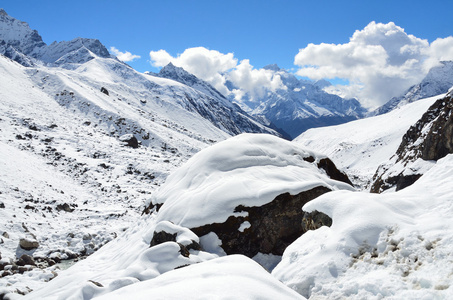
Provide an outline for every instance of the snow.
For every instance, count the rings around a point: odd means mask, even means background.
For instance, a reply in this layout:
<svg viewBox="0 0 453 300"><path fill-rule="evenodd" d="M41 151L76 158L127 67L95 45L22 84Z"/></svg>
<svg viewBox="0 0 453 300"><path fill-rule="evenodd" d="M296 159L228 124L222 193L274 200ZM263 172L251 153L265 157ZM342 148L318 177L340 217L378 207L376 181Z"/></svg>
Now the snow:
<svg viewBox="0 0 453 300"><path fill-rule="evenodd" d="M334 220L331 228L325 227L306 233L286 249L281 262L271 273L277 278L306 297L319 298L378 299L384 297L399 299L414 299L451 298L453 294L451 272L453 257L451 250L453 239L452 201L453 155L443 158L413 185L401 191L379 195L360 192L338 191L326 194L306 204L303 209L307 211L319 210L327 214Z"/></svg>
<svg viewBox="0 0 453 300"><path fill-rule="evenodd" d="M425 99L400 107L386 114L354 121L341 125L310 129L305 132L292 141L296 144L317 151L326 155L334 162L337 168L345 172L356 186L362 189L367 189L374 174L379 166L383 163L389 160L391 156L395 153L402 140L402 137L406 132L426 111L436 100L445 96L445 94Z"/></svg>
<svg viewBox="0 0 453 300"><path fill-rule="evenodd" d="M292 143L274 136L263 134L241 134L205 149L195 155L184 165L169 176L165 184L152 197L152 204L163 204L159 211L158 220L167 220L184 227L193 228L212 223L222 223L227 220L229 216L235 215L235 208L240 205L249 207L267 204L280 194L289 192L292 196L319 186L323 186L333 190L340 189L352 189L349 185L331 179L319 170L317 166L304 160L310 156L319 160L323 157L311 151L299 147Z"/></svg>
<svg viewBox="0 0 453 300"><path fill-rule="evenodd" d="M141 74L110 56L98 40L80 39L45 46L39 35L25 24L9 17L0 9L0 39L16 45L19 51L31 53L47 62L31 59L28 68L0 55L0 243L1 259L0 298L11 299L155 299L324 299L453 299L453 201L453 154L435 162L418 160L405 169L405 175L425 173L415 184L398 192L391 190L379 195L356 191L348 185L330 179L315 165L326 154L364 190L378 167L395 153L403 135L439 96L402 106L388 114L333 127L310 130L292 142L265 134L243 134L230 138L231 132L247 130L257 124L251 119L240 126L221 112L233 106L223 106L212 88L184 71L176 69L179 80L193 80L193 86L147 74ZM238 205L259 206L268 203L281 193L296 194L322 185L333 190L306 204L303 210L324 212L334 220L332 226L307 232L287 248L283 256L259 253L250 259L240 255L226 255L221 246L222 242L214 232L198 237L189 228L226 220ZM295 100L303 100L304 95L317 90L317 86L297 79L274 65L269 67L279 73ZM329 114L328 96L317 101L311 100L293 116ZM11 263L24 254L33 256L39 266L25 265L23 273L7 274L16 268ZM154 234L163 230L176 238L150 247ZM268 94L270 108L288 107L279 93ZM143 205L151 203L163 205L158 212L142 215ZM133 135L140 141L140 147L134 150L120 141ZM36 249L26 250L18 246L21 239L39 243ZM203 245L203 250L181 250L195 242ZM357 115L361 111L351 103L344 111ZM443 79L448 71L433 73L431 81ZM238 229L246 232L251 225L245 220ZM397 172L404 166L397 164L390 170ZM101 93L101 86L109 91L109 95ZM451 62L443 64L451 69Z"/></svg>
<svg viewBox="0 0 453 300"><path fill-rule="evenodd" d="M153 280L144 281L115 291L97 298L100 299L123 299L127 298L136 299L149 299L150 296L154 299L305 299L275 279L259 265L246 257L239 255L232 255L226 257L218 258L202 264L194 265L173 271L163 275Z"/></svg>

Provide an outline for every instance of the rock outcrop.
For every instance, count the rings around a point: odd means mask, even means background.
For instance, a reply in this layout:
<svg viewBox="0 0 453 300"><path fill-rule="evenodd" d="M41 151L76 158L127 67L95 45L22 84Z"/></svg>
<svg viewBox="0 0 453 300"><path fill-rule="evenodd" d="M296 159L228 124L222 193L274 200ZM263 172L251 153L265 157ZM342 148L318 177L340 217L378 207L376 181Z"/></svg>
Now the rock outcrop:
<svg viewBox="0 0 453 300"><path fill-rule="evenodd" d="M394 187L398 190L400 190L412 184L422 176L424 172L432 166L434 161L438 160L453 152L453 94L450 92L446 97L438 100L434 103L416 124L412 126L403 137L402 141L394 156L390 160L389 162L380 166L373 177L373 183L370 191L374 193L379 193Z"/></svg>
<svg viewBox="0 0 453 300"><path fill-rule="evenodd" d="M221 248L228 254L243 254L249 257L252 257L259 253L279 255L282 255L286 247L307 231L303 226L303 215L302 206L308 202L325 193L331 190L324 187L317 187L313 189L293 196L288 193L282 194L278 196L271 202L259 207L255 207L237 206L235 212L241 213L246 212L248 216L230 216L224 223L214 223L191 229L194 233L200 236L213 232L217 235L222 242Z"/></svg>

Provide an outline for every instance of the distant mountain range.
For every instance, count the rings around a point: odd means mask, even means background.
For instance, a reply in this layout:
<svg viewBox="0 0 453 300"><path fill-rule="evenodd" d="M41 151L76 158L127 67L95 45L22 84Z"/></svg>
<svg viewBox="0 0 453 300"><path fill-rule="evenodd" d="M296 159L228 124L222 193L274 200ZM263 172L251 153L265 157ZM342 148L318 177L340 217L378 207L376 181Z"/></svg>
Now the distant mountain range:
<svg viewBox="0 0 453 300"><path fill-rule="evenodd" d="M173 80L184 84L167 82L163 83L154 81L155 76L144 75L137 72L111 55L106 48L99 40L93 39L77 38L70 41L55 42L50 45L46 45L36 30L31 30L28 25L7 15L5 11L0 10L0 53L27 67L37 67L41 66L52 67L60 67L64 69L83 72L87 77L91 77L90 71L100 71L95 69L79 68L85 63L95 61L101 69L103 78L121 77L121 81L116 82L131 87L141 85L143 97L147 94L154 99L158 95L167 94L168 101L191 114L195 113L212 123L216 127L231 135L247 132L259 132L279 135L276 131L262 124L230 102L210 85L181 69L170 65L163 69L157 76ZM114 91L119 85L109 87ZM180 118L175 122L180 123L185 121Z"/></svg>
<svg viewBox="0 0 453 300"><path fill-rule="evenodd" d="M265 95L253 101L250 100L250 95L246 95L244 100L238 102L239 105L254 116L261 118L265 122L272 123L277 127L288 133L291 138L295 138L301 133L310 128L340 124L363 117L367 111L356 99L344 99L336 95L330 94L322 90L331 84L324 80L314 82L297 78L292 74L274 64L263 68L274 72L274 76L280 76L284 87L274 91L266 90ZM231 84L229 84L230 89L236 88Z"/></svg>

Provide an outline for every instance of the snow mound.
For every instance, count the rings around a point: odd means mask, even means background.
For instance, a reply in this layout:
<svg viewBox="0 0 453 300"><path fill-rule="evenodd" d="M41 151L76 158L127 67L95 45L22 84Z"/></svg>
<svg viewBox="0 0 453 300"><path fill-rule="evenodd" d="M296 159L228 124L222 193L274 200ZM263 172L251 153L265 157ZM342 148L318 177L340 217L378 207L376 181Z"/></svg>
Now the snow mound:
<svg viewBox="0 0 453 300"><path fill-rule="evenodd" d="M176 270L160 276L156 279L145 281L119 289L114 292L106 294L98 298L99 300L104 299L112 300L117 299L148 299L152 296L152 299L305 299L278 281L265 271L261 266L244 256L238 255L231 256L223 257L199 264Z"/></svg>
<svg viewBox="0 0 453 300"><path fill-rule="evenodd" d="M348 184L331 179L316 166L306 160L318 160L324 157L277 137L264 134L241 134L203 150L195 155L184 165L169 176L166 182L154 196L151 201L153 205L163 204L159 211L158 220L167 220L184 227L193 228L207 224L223 222L230 216L235 215L235 208L240 205L250 207L263 205L269 203L277 196L283 193L289 193L293 195L321 186L334 190L339 189L352 189Z"/></svg>
<svg viewBox="0 0 453 300"><path fill-rule="evenodd" d="M305 205L303 209L307 211L321 211L333 218L332 227L323 227L315 231L307 232L286 249L281 262L273 271L274 276L306 297L364 299L391 297L398 299L416 299L451 298L453 294L451 271L453 258L451 250L453 239L453 201L453 156L449 155L440 161L413 185L399 192L378 195L359 192L338 191L325 194Z"/></svg>

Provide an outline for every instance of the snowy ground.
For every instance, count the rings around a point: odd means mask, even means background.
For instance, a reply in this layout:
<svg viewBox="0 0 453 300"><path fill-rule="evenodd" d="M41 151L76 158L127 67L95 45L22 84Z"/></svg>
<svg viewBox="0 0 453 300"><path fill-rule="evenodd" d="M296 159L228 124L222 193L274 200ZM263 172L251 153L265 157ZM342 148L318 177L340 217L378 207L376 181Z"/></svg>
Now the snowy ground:
<svg viewBox="0 0 453 300"><path fill-rule="evenodd" d="M122 101L111 87L109 97L98 90L100 86L113 87L119 80L116 73L105 76L104 64L110 64L109 60L88 63L85 67L90 69L91 79L81 70L74 71L56 68L25 68L4 57L0 57L0 151L0 234L1 265L5 265L6 271L12 267L11 263L25 253L37 259L41 258L43 267L48 265L48 258L52 258L52 263L64 259L89 255L114 238L135 222L142 212L144 203L173 169L185 161L196 152L217 140L221 140L228 136L207 121L188 112L173 103L168 85L178 87L179 83L157 78L162 85L159 102L148 89L138 85L129 88L116 84L121 91ZM0 278L0 285L10 291L26 293L53 277L59 269L54 266L43 271L37 270ZM136 149L124 146L118 137L126 133L134 133L144 145ZM39 242L39 248L31 250L24 250L18 246L21 238ZM133 75L140 76L143 86L154 77L146 75Z"/></svg>

